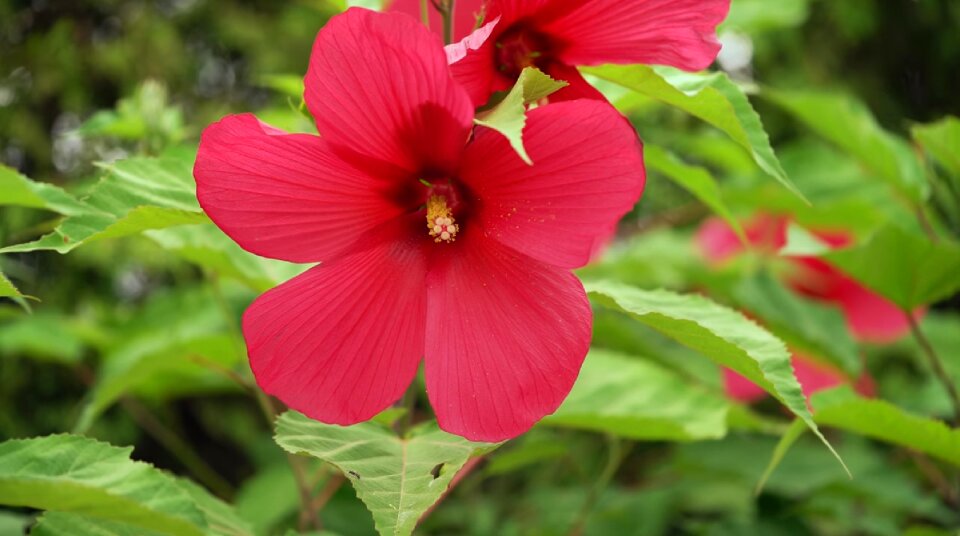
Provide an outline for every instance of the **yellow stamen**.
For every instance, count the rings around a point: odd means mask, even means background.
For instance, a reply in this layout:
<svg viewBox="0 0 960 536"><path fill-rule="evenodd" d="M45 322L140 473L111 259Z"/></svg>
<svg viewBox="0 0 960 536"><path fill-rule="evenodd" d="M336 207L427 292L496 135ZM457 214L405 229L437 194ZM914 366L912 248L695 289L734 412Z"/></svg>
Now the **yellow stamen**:
<svg viewBox="0 0 960 536"><path fill-rule="evenodd" d="M456 223L448 206L445 197L436 195L428 197L427 204L427 226L430 236L435 238L435 242L451 242L455 241L459 227Z"/></svg>

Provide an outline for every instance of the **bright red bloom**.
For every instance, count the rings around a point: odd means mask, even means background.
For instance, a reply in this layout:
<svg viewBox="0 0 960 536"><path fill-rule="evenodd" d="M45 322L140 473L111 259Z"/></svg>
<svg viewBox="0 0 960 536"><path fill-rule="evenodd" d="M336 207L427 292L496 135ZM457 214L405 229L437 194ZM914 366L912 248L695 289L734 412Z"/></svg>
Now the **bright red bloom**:
<svg viewBox="0 0 960 536"><path fill-rule="evenodd" d="M332 19L317 35L305 83L305 100L322 136L282 133L249 115L229 116L205 129L195 168L199 201L214 222L246 250L266 257L321 264L259 297L245 312L243 325L251 366L260 386L292 407L319 421L345 425L367 420L400 398L424 358L427 390L441 428L474 440L496 441L516 436L557 408L571 388L590 344L592 314L583 288L570 270L587 262L597 235L605 232L636 203L645 185L641 145L630 124L609 106L588 100L543 106L530 111L523 141L535 165L524 164L500 133L472 126L473 108L464 89L451 79L440 39L409 17L354 8Z"/></svg>
<svg viewBox="0 0 960 536"><path fill-rule="evenodd" d="M795 269L788 276L787 282L797 293L837 306L842 310L850 331L858 340L877 343L894 341L909 331L909 325L904 315L895 304L868 289L825 261L815 257L789 257ZM698 247L711 262L720 263L743 252L744 246L729 225L719 218L710 218L697 231L696 239ZM789 218L764 214L760 214L743 224L747 239L753 248L762 253L773 255L786 245L786 236ZM794 352L793 363L797 377L807 396L817 391L848 382L841 371ZM724 376L728 396L741 401L750 402L763 397L763 390L734 372L725 369ZM815 235L831 247L838 248L850 245L852 236L843 231L816 231ZM864 394L872 394L872 385L868 376L864 376L857 382L857 389Z"/></svg>
<svg viewBox="0 0 960 536"><path fill-rule="evenodd" d="M585 98L603 99L600 93L584 80L575 66L588 66L608 63L668 65L691 71L707 68L721 49L714 33L729 11L730 0L489 0L485 10L487 24L460 42L446 48L455 78L467 88L476 106L484 104L492 93L511 88L524 67L536 66L554 78L567 81L569 86L552 95L551 101ZM478 6L477 0L457 0L467 2L472 9Z"/></svg>

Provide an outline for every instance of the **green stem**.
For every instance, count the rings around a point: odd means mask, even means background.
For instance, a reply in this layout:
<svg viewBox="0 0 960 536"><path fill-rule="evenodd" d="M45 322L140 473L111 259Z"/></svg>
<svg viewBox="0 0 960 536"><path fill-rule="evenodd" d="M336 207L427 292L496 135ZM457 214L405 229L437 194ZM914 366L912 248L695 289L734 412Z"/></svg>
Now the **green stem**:
<svg viewBox="0 0 960 536"><path fill-rule="evenodd" d="M607 439L609 453L606 465L588 495L577 516L569 533L570 536L578 536L582 535L587 521L597 502L610 483L630 449L630 445L625 447L619 438L608 434Z"/></svg>
<svg viewBox="0 0 960 536"><path fill-rule="evenodd" d="M133 398L126 397L121 399L121 404L139 426L169 451L203 484L217 495L228 500L232 498L234 491L230 483L221 476L213 469L192 449L190 445L165 425L148 410Z"/></svg>
<svg viewBox="0 0 960 536"><path fill-rule="evenodd" d="M420 11L422 23L429 29L430 25L429 16L429 9L428 0L420 0Z"/></svg>
<svg viewBox="0 0 960 536"><path fill-rule="evenodd" d="M308 482L302 460L295 455L286 452L286 459L294 475L301 501L301 508L299 524L301 531L305 529L308 522L318 531L322 527L318 512L312 506L312 489ZM213 295L233 335L234 344L241 361L246 354L239 341L242 340L242 331L221 290L217 274L210 272L208 278ZM273 404L264 392L255 385L251 391L254 395L269 428L273 430L277 414Z"/></svg>
<svg viewBox="0 0 960 536"><path fill-rule="evenodd" d="M456 0L446 0L444 4L446 8L441 12L443 19L443 29L444 41L447 45L453 43L454 27L454 16L453 16L455 8Z"/></svg>
<svg viewBox="0 0 960 536"><path fill-rule="evenodd" d="M955 383L954 383L944 367L942 361L930 343L921 330L914 317L910 312L904 312L909 324L912 335L921 347L934 373L942 383L950 398L953 406L954 414L953 424L960 425L960 394Z"/></svg>

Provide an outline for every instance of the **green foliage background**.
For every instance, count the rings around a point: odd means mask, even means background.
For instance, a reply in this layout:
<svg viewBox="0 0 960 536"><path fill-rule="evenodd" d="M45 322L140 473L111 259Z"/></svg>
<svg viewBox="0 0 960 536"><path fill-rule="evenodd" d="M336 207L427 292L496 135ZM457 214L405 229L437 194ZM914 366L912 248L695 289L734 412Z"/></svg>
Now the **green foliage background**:
<svg viewBox="0 0 960 536"><path fill-rule="evenodd" d="M257 1L215 0L0 0L0 196L0 440L75 433L0 443L0 534L283 534L313 525L343 536L406 532L454 479L458 483L416 530L423 534L520 535L605 534L956 534L960 527L960 435L943 382L960 383L960 68L960 3L952 0L736 0L722 32L727 50L752 50L721 61L729 74L690 75L645 67L599 67L585 72L634 123L647 144L648 190L606 257L581 272L596 307L595 347L567 404L529 434L500 446L470 444L423 425L403 440L388 431L396 420L430 421L429 407L421 393L410 416L394 410L357 429L337 430L286 413L274 442L270 402L255 395L236 322L252 297L303 269L254 257L236 247L205 219L192 195L190 169L200 129L228 112L255 111L262 120L290 130L311 131L300 102L300 82L316 30L345 6L336 0ZM920 326L946 369L938 378L914 338L885 345L859 345L847 334L838 310L793 294L779 281L783 260L752 254L720 269L710 269L693 247L692 233L711 212L735 222L760 211L792 216L790 248L823 256L905 308L928 307ZM865 371L875 382L877 400L864 399L845 388L818 394L809 413L787 365L788 348L802 350L854 379ZM775 397L747 407L724 397L718 363L753 378ZM357 471L379 455L371 470L389 484L410 475L414 487L396 499L378 497ZM839 227L855 234L856 248L827 254L805 231ZM314 516L302 513L298 474L319 503ZM334 447L366 438L372 445L343 460ZM824 433L822 442L799 423L805 420ZM824 444L829 441L853 479Z"/></svg>

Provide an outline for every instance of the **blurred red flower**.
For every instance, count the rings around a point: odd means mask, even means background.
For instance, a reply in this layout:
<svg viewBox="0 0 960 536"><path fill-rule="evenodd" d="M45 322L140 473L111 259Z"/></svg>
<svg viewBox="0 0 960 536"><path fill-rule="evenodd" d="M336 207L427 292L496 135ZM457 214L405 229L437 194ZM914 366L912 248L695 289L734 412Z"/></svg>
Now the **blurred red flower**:
<svg viewBox="0 0 960 536"><path fill-rule="evenodd" d="M786 282L795 292L813 299L837 306L843 312L850 332L857 340L876 343L892 342L910 331L906 317L893 303L865 287L824 260L814 257L788 257L794 268L787 276ZM744 246L727 223L718 218L710 218L699 228L696 241L701 252L713 263L721 263L743 252ZM751 246L759 252L774 255L785 245L789 217L759 214L743 224L744 231ZM794 368L806 395L847 382L842 373L826 364L814 362L811 358L794 354ZM762 397L764 391L733 371L724 371L728 395L738 400L753 401ZM852 236L844 231L819 231L813 233L822 241L835 249L851 245ZM861 378L856 387L866 394L872 394L872 385L868 378Z"/></svg>
<svg viewBox="0 0 960 536"><path fill-rule="evenodd" d="M592 316L584 289L570 270L586 263L595 240L636 204L645 185L641 144L629 123L609 106L593 101L575 101L540 107L529 113L523 141L535 164L527 166L498 132L472 126L473 107L464 89L451 79L440 39L409 17L354 8L332 19L317 35L305 81L305 100L321 135L288 134L263 124L251 115L229 116L205 129L194 171L201 205L224 232L254 254L294 262L323 262L260 297L245 311L243 326L251 367L260 386L293 408L323 422L347 425L367 420L397 400L411 382L423 357L427 391L442 429L473 440L496 441L516 436L556 409L571 389L590 343Z"/></svg>
<svg viewBox="0 0 960 536"><path fill-rule="evenodd" d="M447 47L448 58L455 78L467 88L475 105L483 105L493 92L510 89L525 66L535 66L556 79L568 81L569 86L552 95L551 101L585 98L603 99L599 92L583 79L576 67L610 63L668 65L691 71L704 69L712 63L721 48L714 31L729 11L730 0L487 0L457 0L457 29L461 28L460 17L482 12L486 24L459 42ZM409 0L396 0L395 9L420 17L417 3Z"/></svg>

